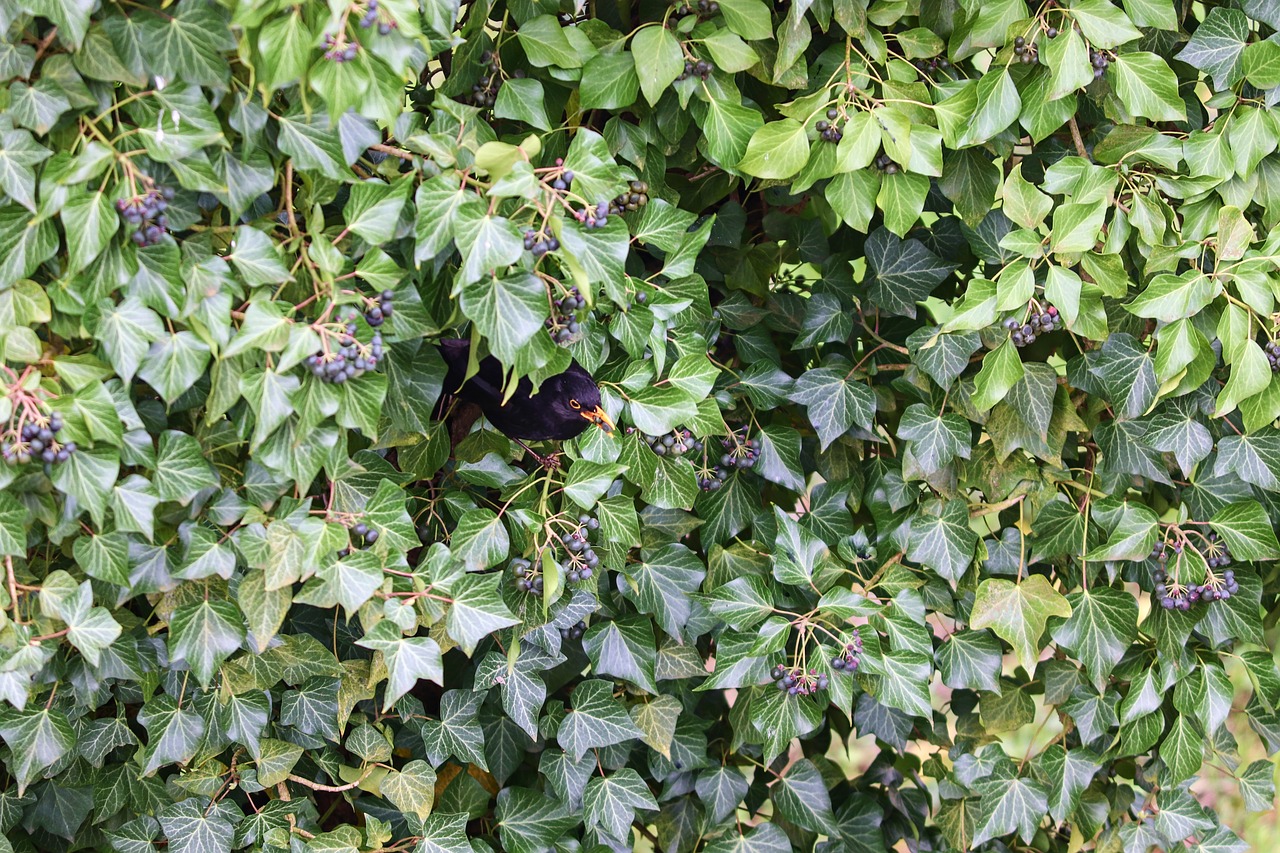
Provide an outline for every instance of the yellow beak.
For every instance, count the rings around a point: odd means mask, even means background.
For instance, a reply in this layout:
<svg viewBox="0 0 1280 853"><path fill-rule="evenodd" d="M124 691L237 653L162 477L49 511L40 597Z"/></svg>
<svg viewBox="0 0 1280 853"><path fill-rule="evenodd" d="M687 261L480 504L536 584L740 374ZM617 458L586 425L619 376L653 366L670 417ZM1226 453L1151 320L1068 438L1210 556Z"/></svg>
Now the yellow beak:
<svg viewBox="0 0 1280 853"><path fill-rule="evenodd" d="M593 411L581 411L580 415L588 420L594 425L608 434L612 435L616 429L616 425L601 406L597 406Z"/></svg>

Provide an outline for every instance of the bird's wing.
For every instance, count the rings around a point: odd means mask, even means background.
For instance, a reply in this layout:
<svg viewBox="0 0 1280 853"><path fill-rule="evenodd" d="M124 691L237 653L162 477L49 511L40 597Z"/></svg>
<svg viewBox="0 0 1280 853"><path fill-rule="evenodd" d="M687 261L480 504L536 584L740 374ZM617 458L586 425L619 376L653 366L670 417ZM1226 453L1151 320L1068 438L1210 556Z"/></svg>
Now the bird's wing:
<svg viewBox="0 0 1280 853"><path fill-rule="evenodd" d="M478 372L468 380L466 376L470 354L470 341L463 339L446 339L438 342L437 346L448 367L444 391L486 408L499 405L502 399L503 371L500 361L490 355L480 360Z"/></svg>

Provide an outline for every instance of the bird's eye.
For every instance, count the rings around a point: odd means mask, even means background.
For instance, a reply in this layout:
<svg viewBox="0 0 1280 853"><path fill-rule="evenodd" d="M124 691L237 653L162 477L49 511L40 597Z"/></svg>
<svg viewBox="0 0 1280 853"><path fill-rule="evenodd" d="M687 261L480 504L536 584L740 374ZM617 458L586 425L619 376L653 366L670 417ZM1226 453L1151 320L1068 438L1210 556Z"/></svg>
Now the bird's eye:
<svg viewBox="0 0 1280 853"><path fill-rule="evenodd" d="M577 410L581 409L581 404L575 399L570 399L569 402L570 406L574 409Z"/></svg>

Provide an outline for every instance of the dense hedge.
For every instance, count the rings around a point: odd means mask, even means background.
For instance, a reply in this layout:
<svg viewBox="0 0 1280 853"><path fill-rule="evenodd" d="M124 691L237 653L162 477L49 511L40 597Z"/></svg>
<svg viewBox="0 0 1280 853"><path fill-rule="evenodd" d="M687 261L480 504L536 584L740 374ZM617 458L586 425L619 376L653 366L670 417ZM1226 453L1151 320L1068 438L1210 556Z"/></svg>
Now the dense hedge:
<svg viewBox="0 0 1280 853"><path fill-rule="evenodd" d="M695 1L423 0L13 0L0 4L0 418L5 466L0 466L2 850L142 853L553 850L773 851L1246 849L1189 788L1206 763L1235 781L1249 809L1272 807L1272 763L1239 757L1280 750L1280 676L1266 638L1276 616L1280 459L1277 299L1280 295L1280 2L1158 0L741 0ZM597 377L618 434L589 429L551 470L482 422L461 440L435 417L445 371L434 341L460 335L538 383L576 359ZM849 760L848 743L871 735L875 760Z"/></svg>

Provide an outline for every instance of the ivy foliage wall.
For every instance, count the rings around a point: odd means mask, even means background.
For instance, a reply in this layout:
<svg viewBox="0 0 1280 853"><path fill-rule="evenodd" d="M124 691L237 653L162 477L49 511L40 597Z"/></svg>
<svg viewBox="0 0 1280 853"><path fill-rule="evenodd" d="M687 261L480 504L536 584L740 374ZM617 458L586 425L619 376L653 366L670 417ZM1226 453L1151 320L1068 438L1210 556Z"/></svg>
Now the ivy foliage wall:
<svg viewBox="0 0 1280 853"><path fill-rule="evenodd" d="M1245 851L1194 781L1214 777L1249 810L1272 808L1280 681L1273 654L1280 505L1276 301L1280 294L1280 1L942 0L590 0L327 0L11 0L0 5L0 601L0 851L351 853L656 849L664 851ZM617 433L589 429L548 469L483 422L467 434L438 420L442 337L462 337L536 383L577 361L595 375Z"/></svg>

